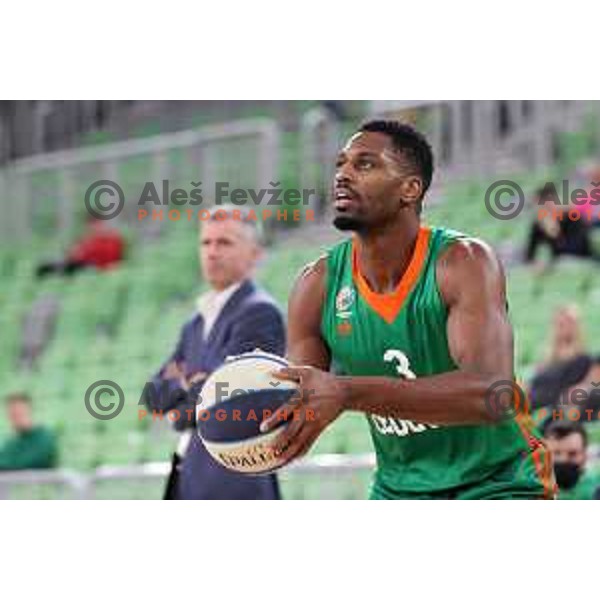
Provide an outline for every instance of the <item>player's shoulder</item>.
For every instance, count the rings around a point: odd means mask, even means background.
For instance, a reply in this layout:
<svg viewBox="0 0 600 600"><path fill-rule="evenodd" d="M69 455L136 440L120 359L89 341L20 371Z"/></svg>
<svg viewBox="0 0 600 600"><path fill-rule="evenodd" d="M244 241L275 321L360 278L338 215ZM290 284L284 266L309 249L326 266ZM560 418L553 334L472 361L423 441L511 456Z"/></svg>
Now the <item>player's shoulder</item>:
<svg viewBox="0 0 600 600"><path fill-rule="evenodd" d="M308 285L319 285L324 286L326 281L328 269L333 267L332 272L336 272L335 263L345 260L352 244L352 238L346 238L325 250L318 258L304 265L298 274L296 281Z"/></svg>
<svg viewBox="0 0 600 600"><path fill-rule="evenodd" d="M298 278L302 278L317 279L322 277L326 275L327 265L327 254L323 254L316 259L310 262L305 264L301 269L298 275Z"/></svg>
<svg viewBox="0 0 600 600"><path fill-rule="evenodd" d="M317 258L317 259L306 264L301 268L296 278L293 293L310 294L322 293L325 288L325 284L327 271L327 255L325 254Z"/></svg>
<svg viewBox="0 0 600 600"><path fill-rule="evenodd" d="M438 257L438 267L463 270L465 269L469 270L473 269L495 267L499 265L499 260L493 248L485 241L477 237L464 233L451 230L442 230L446 238Z"/></svg>
<svg viewBox="0 0 600 600"><path fill-rule="evenodd" d="M310 320L312 315L316 321L317 320L325 299L326 287L327 255L323 255L316 259L306 264L301 268L294 282L288 302L288 315L295 313L303 315L301 318L306 321Z"/></svg>
<svg viewBox="0 0 600 600"><path fill-rule="evenodd" d="M478 237L462 234L451 239L439 254L436 266L436 272L438 287L447 303L451 303L460 296L478 290L480 294L486 289L503 290L505 277L501 263L493 248L487 243Z"/></svg>

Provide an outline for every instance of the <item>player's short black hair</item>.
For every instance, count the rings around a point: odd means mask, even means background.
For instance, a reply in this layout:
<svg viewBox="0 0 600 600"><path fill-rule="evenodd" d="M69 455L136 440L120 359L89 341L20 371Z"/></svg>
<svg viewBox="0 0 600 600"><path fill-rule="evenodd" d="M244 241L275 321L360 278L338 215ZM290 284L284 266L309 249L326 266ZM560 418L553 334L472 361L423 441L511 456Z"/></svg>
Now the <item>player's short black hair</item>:
<svg viewBox="0 0 600 600"><path fill-rule="evenodd" d="M577 421L555 420L550 418L543 424L543 437L548 438L556 439L560 440L574 433L582 436L584 447L587 448L588 442L588 437L587 432L581 422Z"/></svg>
<svg viewBox="0 0 600 600"><path fill-rule="evenodd" d="M430 145L423 134L410 125L393 120L372 120L362 124L358 131L383 133L391 138L393 145L411 164L419 173L423 181L423 192L419 200L422 200L431 183L434 169L433 153Z"/></svg>

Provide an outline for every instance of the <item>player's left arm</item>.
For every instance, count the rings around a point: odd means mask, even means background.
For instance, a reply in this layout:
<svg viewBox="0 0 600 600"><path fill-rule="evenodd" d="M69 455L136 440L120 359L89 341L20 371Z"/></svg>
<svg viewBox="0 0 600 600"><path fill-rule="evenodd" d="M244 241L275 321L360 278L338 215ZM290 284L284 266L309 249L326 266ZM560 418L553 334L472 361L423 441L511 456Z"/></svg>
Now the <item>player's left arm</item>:
<svg viewBox="0 0 600 600"><path fill-rule="evenodd" d="M447 334L450 353L458 368L450 372L413 379L382 377L337 377L311 367L292 367L282 370L280 377L299 381L304 393L304 410L312 409L313 420L306 420L295 440L287 440L285 429L277 443L292 455L300 455L308 450L303 440L312 440L316 429L323 430L329 423L319 416L333 411L322 410L322 404L335 403L344 409L440 425L474 424L495 421L500 415L488 410L485 395L496 381L513 379L513 348L512 329L507 317L504 274L498 259L488 246L477 240L466 240L453 243L438 259L437 270L438 287L448 310Z"/></svg>

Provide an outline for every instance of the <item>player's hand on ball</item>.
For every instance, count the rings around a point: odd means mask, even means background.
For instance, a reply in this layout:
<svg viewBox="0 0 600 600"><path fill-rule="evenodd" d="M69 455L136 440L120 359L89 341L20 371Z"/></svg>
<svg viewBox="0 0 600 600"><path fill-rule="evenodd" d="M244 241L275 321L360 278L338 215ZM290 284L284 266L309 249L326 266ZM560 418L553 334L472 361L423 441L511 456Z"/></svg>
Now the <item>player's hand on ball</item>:
<svg viewBox="0 0 600 600"><path fill-rule="evenodd" d="M266 432L272 429L281 422L282 415L288 415L287 419L289 423L274 440L272 445L275 450L286 462L304 455L310 448L324 429L342 413L345 407L345 389L340 380L331 374L309 366L291 366L272 373L274 378L297 382L299 392L286 404L280 408L270 417L261 423L261 431Z"/></svg>

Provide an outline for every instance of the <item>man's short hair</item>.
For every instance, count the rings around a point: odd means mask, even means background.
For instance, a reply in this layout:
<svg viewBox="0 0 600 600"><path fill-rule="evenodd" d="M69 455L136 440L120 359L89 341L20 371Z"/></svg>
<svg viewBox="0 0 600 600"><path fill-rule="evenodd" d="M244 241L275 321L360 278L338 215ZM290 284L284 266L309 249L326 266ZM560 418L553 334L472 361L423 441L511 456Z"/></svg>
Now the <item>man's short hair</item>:
<svg viewBox="0 0 600 600"><path fill-rule="evenodd" d="M570 421L549 419L543 426L543 436L546 438L559 440L563 439L572 434L580 434L583 440L584 447L587 448L588 442L588 437L587 432L582 424L578 421Z"/></svg>
<svg viewBox="0 0 600 600"><path fill-rule="evenodd" d="M409 163L419 174L423 182L423 190L419 200L422 200L431 184L434 168L433 153L430 145L423 134L410 125L392 120L372 120L364 123L358 131L382 133L390 137L394 147Z"/></svg>
<svg viewBox="0 0 600 600"><path fill-rule="evenodd" d="M245 206L237 206L232 204L214 205L209 209L210 213L208 221L222 221L231 219L243 223L249 232L250 230L254 240L259 244L262 244L262 224L257 217L256 212Z"/></svg>
<svg viewBox="0 0 600 600"><path fill-rule="evenodd" d="M16 392L6 395L5 400L6 404L10 404L16 402L22 402L31 405L32 401L30 395L24 392Z"/></svg>

